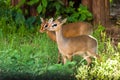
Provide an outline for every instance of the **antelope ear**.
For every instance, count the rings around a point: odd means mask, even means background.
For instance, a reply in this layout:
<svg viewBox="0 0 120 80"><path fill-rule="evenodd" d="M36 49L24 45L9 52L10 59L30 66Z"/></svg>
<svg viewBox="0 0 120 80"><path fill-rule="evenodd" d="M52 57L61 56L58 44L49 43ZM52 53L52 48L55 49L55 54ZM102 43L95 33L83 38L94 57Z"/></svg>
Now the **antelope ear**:
<svg viewBox="0 0 120 80"><path fill-rule="evenodd" d="M57 16L59 17L54 21L60 21L62 17L61 16Z"/></svg>
<svg viewBox="0 0 120 80"><path fill-rule="evenodd" d="M62 20L61 23L62 24L66 23L67 19L68 18L66 18Z"/></svg>
<svg viewBox="0 0 120 80"><path fill-rule="evenodd" d="M41 22L44 22L44 20L41 16L40 18Z"/></svg>
<svg viewBox="0 0 120 80"><path fill-rule="evenodd" d="M58 16L57 20L61 19L63 17L59 16Z"/></svg>
<svg viewBox="0 0 120 80"><path fill-rule="evenodd" d="M52 23L53 22L53 18L50 18L48 21L48 23Z"/></svg>

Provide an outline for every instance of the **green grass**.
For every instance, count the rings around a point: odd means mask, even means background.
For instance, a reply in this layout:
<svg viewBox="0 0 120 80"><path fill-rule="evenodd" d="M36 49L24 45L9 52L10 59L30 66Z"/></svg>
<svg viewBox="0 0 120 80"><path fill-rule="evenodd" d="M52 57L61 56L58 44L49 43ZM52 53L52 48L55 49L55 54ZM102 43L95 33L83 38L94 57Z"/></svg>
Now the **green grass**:
<svg viewBox="0 0 120 80"><path fill-rule="evenodd" d="M86 80L84 79L91 80L96 79L100 80L102 79L109 80L116 79L114 80L120 79L120 75L119 77L120 71L120 47L118 46L116 50L113 47L110 43L110 40L107 38L106 37L104 33L103 33L101 34L102 29L101 26L95 31L94 30L94 35L98 40L98 53L101 57L102 58L102 62L100 63L95 59L94 58L90 67L86 66L86 61L80 57L76 56L72 59L74 59L73 62L68 62L68 63L64 65L60 64L57 64L57 61L58 51L56 43L52 42L45 33L39 33L39 27L29 29L27 28L23 25L19 25L18 29L16 23L15 25L14 21L9 21L11 22L6 23L6 20L4 18L0 20L0 80L77 80ZM100 38L100 33L101 35L101 37Z"/></svg>
<svg viewBox="0 0 120 80"><path fill-rule="evenodd" d="M57 61L58 51L56 43L55 43L49 39L47 35L44 33L39 33L39 27L36 29L34 28L30 30L30 29L24 27L26 26L22 25L17 30L16 26L17 26L13 21L10 23L6 24L6 22L3 18L0 22L0 80L7 80L5 79L14 80L52 80L59 80L63 79L64 80L67 78L69 79L67 80L71 80L75 79L75 76L73 76L73 72L69 66L67 65L74 65L70 63L63 66L62 64L57 64Z"/></svg>
<svg viewBox="0 0 120 80"><path fill-rule="evenodd" d="M56 58L54 57L57 57L57 48L56 48L54 43L48 39L47 38L45 34L41 35L40 34L34 35L28 35L22 36L22 37L16 34L9 34L11 35L7 35L7 37L5 37L0 40L1 45L0 47L1 57L0 55L1 59L7 57L5 58L9 61L6 61L10 63L16 61L21 61L19 62L15 62L18 63L24 64L25 61L26 66L27 65L33 62L37 63L35 62L41 63L39 62L45 63L49 63L50 60L50 62L52 61L52 63L55 63L56 60L51 60ZM29 61L32 59L33 59L33 61ZM26 64L27 60L29 62ZM22 61L23 63L21 63ZM55 56L52 56L53 55Z"/></svg>

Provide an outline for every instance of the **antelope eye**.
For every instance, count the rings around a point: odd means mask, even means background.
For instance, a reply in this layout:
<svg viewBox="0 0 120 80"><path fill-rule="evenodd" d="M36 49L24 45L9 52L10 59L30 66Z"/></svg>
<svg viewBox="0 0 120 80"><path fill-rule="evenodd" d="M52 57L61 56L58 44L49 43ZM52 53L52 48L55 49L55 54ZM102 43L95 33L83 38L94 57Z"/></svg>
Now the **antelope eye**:
<svg viewBox="0 0 120 80"><path fill-rule="evenodd" d="M57 25L58 24L53 24L52 27L56 27Z"/></svg>
<svg viewBox="0 0 120 80"><path fill-rule="evenodd" d="M43 27L47 28L49 26L47 24Z"/></svg>

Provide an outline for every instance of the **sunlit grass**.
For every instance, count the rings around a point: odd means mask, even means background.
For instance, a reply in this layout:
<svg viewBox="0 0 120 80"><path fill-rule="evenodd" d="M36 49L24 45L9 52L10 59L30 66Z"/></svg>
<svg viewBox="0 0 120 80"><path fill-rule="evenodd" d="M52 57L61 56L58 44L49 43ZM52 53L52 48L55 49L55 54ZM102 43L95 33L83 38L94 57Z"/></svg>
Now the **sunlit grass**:
<svg viewBox="0 0 120 80"><path fill-rule="evenodd" d="M16 71L20 69L22 72L22 70L27 71L27 70L30 71L35 71L34 68L38 68L38 69L44 66L47 66L53 64L57 62L57 48L55 44L51 41L50 40L46 35L47 34L42 34L41 36L41 34L37 32L33 34L29 35L30 34L24 34L24 36L19 35L20 32L16 33L10 34L7 34L0 39L0 64L1 64L0 66L4 68L6 70L11 70ZM14 69L10 68L13 67ZM6 67L3 66L7 65L6 66Z"/></svg>

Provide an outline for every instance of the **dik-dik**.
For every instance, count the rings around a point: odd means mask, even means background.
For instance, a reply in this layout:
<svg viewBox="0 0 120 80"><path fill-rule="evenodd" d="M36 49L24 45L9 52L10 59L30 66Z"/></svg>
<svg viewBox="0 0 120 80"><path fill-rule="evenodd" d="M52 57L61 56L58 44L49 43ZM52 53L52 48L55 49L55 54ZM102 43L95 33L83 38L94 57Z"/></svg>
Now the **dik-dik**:
<svg viewBox="0 0 120 80"><path fill-rule="evenodd" d="M49 36L51 40L56 41L56 39L55 32L53 31L48 31L45 29L48 25L48 20L44 20L44 19L40 17L42 23L41 24L40 32L42 32L40 33L46 32L48 36Z"/></svg>
<svg viewBox="0 0 120 80"><path fill-rule="evenodd" d="M73 37L81 35L90 35L91 34L93 30L91 29L93 29L92 25L86 22L73 22L75 23L70 23L63 25L63 30L62 31L64 36L67 37ZM49 26L48 24L48 20L44 20L43 18L40 18L42 23L41 24L40 32L43 32L41 33L46 32L47 34L50 38L51 39L56 42L56 36L54 31L47 31L45 28ZM58 64L60 61L60 54L58 54ZM62 18L60 17L59 17L54 21L57 21Z"/></svg>
<svg viewBox="0 0 120 80"><path fill-rule="evenodd" d="M72 37L66 38L68 37L64 36L63 29L64 31L64 27L63 25L66 21L66 19L65 19L61 21L58 20L53 22L53 19L52 19L48 21L49 26L45 28L50 31L55 31L56 35L56 40L58 47L59 50L62 56L64 64L65 64L67 59L70 60L71 60L73 55L80 55L85 59L86 59L88 66L91 62L91 58L89 57L94 57L100 59L100 57L97 53L96 55L97 47L97 40L91 36L87 35L81 35L76 37ZM74 31L74 28L73 29Z"/></svg>
<svg viewBox="0 0 120 80"><path fill-rule="evenodd" d="M91 35L93 30L93 28L91 24L86 22L73 22L75 23L70 23L63 25L63 29L62 32L65 37L73 37L81 35ZM40 18L42 23L41 24L40 32L42 32L40 33L46 32L49 37L54 41L56 41L55 31L54 33L54 31L46 31L45 27L49 26L48 25L48 20L44 20L43 18ZM61 17L59 17L54 21L58 21Z"/></svg>

